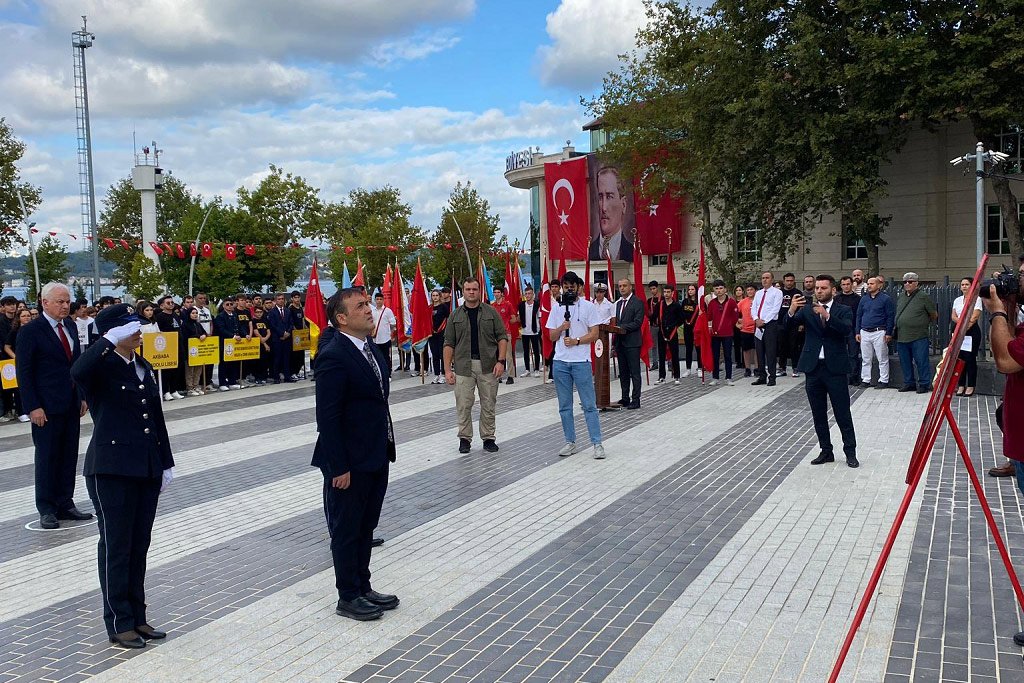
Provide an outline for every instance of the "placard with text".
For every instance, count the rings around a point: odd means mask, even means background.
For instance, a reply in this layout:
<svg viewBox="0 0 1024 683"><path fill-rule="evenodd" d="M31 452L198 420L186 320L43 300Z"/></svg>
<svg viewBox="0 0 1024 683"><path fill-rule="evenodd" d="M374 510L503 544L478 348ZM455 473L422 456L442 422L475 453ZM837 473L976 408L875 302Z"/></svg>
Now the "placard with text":
<svg viewBox="0 0 1024 683"><path fill-rule="evenodd" d="M254 338L247 340L243 338L237 341L231 339L225 340L223 348L223 360L226 362L232 361L255 360L259 359L260 355L260 342L258 338Z"/></svg>
<svg viewBox="0 0 1024 683"><path fill-rule="evenodd" d="M156 370L177 368L179 361L178 355L179 341L177 332L147 332L142 335L142 355Z"/></svg>
<svg viewBox="0 0 1024 683"><path fill-rule="evenodd" d="M195 338L188 339L188 366L194 366L210 365L217 363L219 359L219 337L214 336L210 336L203 340Z"/></svg>

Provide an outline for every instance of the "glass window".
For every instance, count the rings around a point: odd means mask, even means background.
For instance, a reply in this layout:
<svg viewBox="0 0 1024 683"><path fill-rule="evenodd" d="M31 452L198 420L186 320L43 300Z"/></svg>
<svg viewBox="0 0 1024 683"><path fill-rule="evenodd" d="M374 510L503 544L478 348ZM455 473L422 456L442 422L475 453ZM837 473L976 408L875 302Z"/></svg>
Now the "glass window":
<svg viewBox="0 0 1024 683"><path fill-rule="evenodd" d="M999 205L986 205L986 252L993 256L1010 255L1011 253L1009 242ZM1018 207L1018 219L1024 222L1024 203L1020 203Z"/></svg>
<svg viewBox="0 0 1024 683"><path fill-rule="evenodd" d="M868 257L866 246L862 239L854 239L849 237L846 239L845 250L845 260L866 260Z"/></svg>
<svg viewBox="0 0 1024 683"><path fill-rule="evenodd" d="M754 262L758 262L762 260L762 251L760 241L760 228L756 226L745 225L736 227L736 256L738 261L747 263Z"/></svg>
<svg viewBox="0 0 1024 683"><path fill-rule="evenodd" d="M1002 172L1009 174L1018 174L1024 172L1024 165L1022 165L1022 142L1024 142L1024 127L1018 124L1015 124L1004 127L999 136L999 150L1010 157L1002 166Z"/></svg>
<svg viewBox="0 0 1024 683"><path fill-rule="evenodd" d="M668 262L668 256L663 254L661 255L649 255L649 266L666 266Z"/></svg>

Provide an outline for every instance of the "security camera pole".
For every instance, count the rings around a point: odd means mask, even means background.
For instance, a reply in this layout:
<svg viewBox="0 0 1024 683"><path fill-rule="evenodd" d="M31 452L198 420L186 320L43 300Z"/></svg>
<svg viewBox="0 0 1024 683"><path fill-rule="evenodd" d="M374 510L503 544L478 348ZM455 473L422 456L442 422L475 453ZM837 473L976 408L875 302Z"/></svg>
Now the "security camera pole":
<svg viewBox="0 0 1024 683"><path fill-rule="evenodd" d="M982 142L977 142L975 154L968 154L951 160L950 164L955 166L966 162L975 161L976 187L976 243L977 261L979 264L986 251L985 228L984 179L986 177L985 162L991 162L996 166L1007 159L1008 155L1000 152L986 151Z"/></svg>

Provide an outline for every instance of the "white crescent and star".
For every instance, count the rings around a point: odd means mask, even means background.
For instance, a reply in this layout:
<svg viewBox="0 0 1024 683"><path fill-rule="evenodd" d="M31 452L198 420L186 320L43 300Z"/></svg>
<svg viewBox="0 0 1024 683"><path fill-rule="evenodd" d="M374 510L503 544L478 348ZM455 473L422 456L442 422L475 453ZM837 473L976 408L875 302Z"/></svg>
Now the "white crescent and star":
<svg viewBox="0 0 1024 683"><path fill-rule="evenodd" d="M569 211L573 207L575 199L575 193L572 185L565 177L556 181L552 188L552 203L555 208L558 209L557 195L559 190L564 188L569 192L570 200ZM558 215L559 220L561 225L568 225L568 215L564 209Z"/></svg>

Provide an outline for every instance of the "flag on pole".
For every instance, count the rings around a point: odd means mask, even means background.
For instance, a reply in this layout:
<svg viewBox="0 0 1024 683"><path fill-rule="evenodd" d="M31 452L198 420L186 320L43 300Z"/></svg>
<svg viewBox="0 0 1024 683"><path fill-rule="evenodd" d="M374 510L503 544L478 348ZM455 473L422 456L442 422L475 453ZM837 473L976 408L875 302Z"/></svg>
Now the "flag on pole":
<svg viewBox="0 0 1024 683"><path fill-rule="evenodd" d="M585 263L585 272L583 280L583 297L588 300L590 300L590 263L589 250L588 248Z"/></svg>
<svg viewBox="0 0 1024 683"><path fill-rule="evenodd" d="M550 357L553 350L553 343L550 339L546 326L552 307L552 301L548 276L547 260L545 259L543 266L542 281L542 289L540 297L540 333L542 345L542 351L545 359Z"/></svg>
<svg viewBox="0 0 1024 683"><path fill-rule="evenodd" d="M697 286L698 294L698 315L694 329L694 344L699 347L702 364L702 375L712 366L713 360L711 344L710 322L705 299L706 277L703 240L701 235L700 246L700 255Z"/></svg>
<svg viewBox="0 0 1024 683"><path fill-rule="evenodd" d="M410 305L412 321L412 330L411 341L413 350L420 354L426 346L428 339L433 333L432 311L429 298L426 289L421 267L420 261L418 258L416 272L410 298Z"/></svg>
<svg viewBox="0 0 1024 683"><path fill-rule="evenodd" d="M310 336L310 357L316 357L318 339L322 330L326 329L328 323L318 275L316 255L314 255L311 273L306 294L306 299L304 307L304 317L309 322Z"/></svg>
<svg viewBox="0 0 1024 683"><path fill-rule="evenodd" d="M482 254L479 255L480 269L482 275L481 286L483 290L481 298L483 302L491 303L493 298L493 292L488 270L486 267Z"/></svg>
<svg viewBox="0 0 1024 683"><path fill-rule="evenodd" d="M401 277L399 264L396 260L395 268L393 272L392 293L393 311L396 318L397 345L404 350L410 350L410 331L411 318L404 290L404 282Z"/></svg>
<svg viewBox="0 0 1024 683"><path fill-rule="evenodd" d="M513 315L518 315L520 299L519 287L516 281L516 271L518 268L518 258L509 251L506 254L505 295L513 311ZM520 323L511 325L510 336L510 341L514 344L519 335ZM513 258L516 262L516 268L513 270L512 263Z"/></svg>
<svg viewBox="0 0 1024 683"><path fill-rule="evenodd" d="M343 262L342 284L342 288L348 289L352 287L352 282L347 266L347 262Z"/></svg>
<svg viewBox="0 0 1024 683"><path fill-rule="evenodd" d="M394 308L392 305L392 272L390 263L388 263L381 290L384 300L384 306L392 309L394 313Z"/></svg>
<svg viewBox="0 0 1024 683"><path fill-rule="evenodd" d="M653 348L654 343L650 327L650 322L647 314L646 297L642 280L642 269L643 257L639 240L637 240L634 246L634 281L635 285L634 292L644 304L644 313L641 331L642 342L641 345L641 359L647 368L650 364L650 349Z"/></svg>
<svg viewBox="0 0 1024 683"><path fill-rule="evenodd" d="M361 262L357 256L357 272L355 277L352 281L352 286L365 286L365 282L363 270L363 266Z"/></svg>

